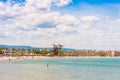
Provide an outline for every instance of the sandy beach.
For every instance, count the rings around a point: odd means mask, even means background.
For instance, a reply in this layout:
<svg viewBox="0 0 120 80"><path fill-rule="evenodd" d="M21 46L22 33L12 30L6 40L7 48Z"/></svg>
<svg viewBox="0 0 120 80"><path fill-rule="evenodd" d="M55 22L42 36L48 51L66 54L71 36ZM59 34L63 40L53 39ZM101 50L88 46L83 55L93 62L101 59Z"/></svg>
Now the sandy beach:
<svg viewBox="0 0 120 80"><path fill-rule="evenodd" d="M43 59L48 58L53 58L51 57L39 56L18 56L20 57L16 56L18 57L6 56L2 56L1 58L0 56L0 61L4 61L9 60L9 61L14 60L20 60L33 59L42 59L45 58ZM55 58L55 57L54 56L54 58Z"/></svg>
<svg viewBox="0 0 120 80"><path fill-rule="evenodd" d="M54 58L120 58L120 57L113 57L107 56L103 57L99 56L76 56L78 57L74 56L61 56L63 57L56 56L52 57L46 56L18 56L20 57L16 56L18 57L6 56L2 56L1 58L0 56L0 61L4 61L9 60L7 61L16 60L21 60L34 59L41 59Z"/></svg>

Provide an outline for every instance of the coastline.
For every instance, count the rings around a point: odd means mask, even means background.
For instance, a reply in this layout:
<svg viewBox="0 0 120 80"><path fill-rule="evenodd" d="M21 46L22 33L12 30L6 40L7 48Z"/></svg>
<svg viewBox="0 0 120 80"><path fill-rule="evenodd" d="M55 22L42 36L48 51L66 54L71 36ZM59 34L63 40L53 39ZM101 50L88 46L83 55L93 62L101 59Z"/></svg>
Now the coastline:
<svg viewBox="0 0 120 80"><path fill-rule="evenodd" d="M120 58L120 57L110 56L100 57L102 56L55 56L51 57L49 56L23 56L17 57L19 56L14 57L10 56L1 56L0 59L0 61L4 61L9 60L7 61L16 60L22 60L35 59L54 59L59 58L57 59L62 58L68 59L71 58Z"/></svg>

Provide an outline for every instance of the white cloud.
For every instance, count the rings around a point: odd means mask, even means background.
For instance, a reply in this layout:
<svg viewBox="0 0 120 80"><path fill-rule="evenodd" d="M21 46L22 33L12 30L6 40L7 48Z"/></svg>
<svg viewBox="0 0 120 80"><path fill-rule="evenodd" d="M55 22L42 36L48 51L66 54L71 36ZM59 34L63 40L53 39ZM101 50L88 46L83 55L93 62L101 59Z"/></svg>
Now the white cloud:
<svg viewBox="0 0 120 80"><path fill-rule="evenodd" d="M43 46L50 46L55 43L59 43L64 45L66 47L80 48L97 49L105 49L113 48L112 46L118 45L120 43L120 39L119 34L120 36L119 30L120 30L119 26L120 24L120 20L118 19L111 19L111 17L101 16L93 16L89 15L85 16L76 15L78 16L67 14L62 14L61 12L53 11L52 12L51 7L61 7L67 5L71 2L73 1L69 0L28 0L25 6L20 6L17 4L12 7L8 6L9 3L4 4L0 2L0 11L1 9L0 16L0 43L7 44L22 45Z"/></svg>
<svg viewBox="0 0 120 80"><path fill-rule="evenodd" d="M83 21L85 23L93 23L97 21L98 21L98 17L96 16L83 16L82 18L81 16L81 21Z"/></svg>
<svg viewBox="0 0 120 80"><path fill-rule="evenodd" d="M56 6L60 7L63 6L64 6L72 2L72 0L53 0L56 2L54 2Z"/></svg>

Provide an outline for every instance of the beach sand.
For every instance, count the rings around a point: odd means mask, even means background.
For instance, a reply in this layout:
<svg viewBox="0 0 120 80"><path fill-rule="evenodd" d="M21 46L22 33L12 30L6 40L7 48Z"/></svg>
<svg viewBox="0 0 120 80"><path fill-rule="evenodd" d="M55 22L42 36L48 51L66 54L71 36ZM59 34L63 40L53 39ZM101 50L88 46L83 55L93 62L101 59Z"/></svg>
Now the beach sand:
<svg viewBox="0 0 120 80"><path fill-rule="evenodd" d="M52 57L46 56L21 56L17 57L19 56L14 57L10 56L1 56L0 59L0 61L4 61L9 60L7 61L16 60L20 60L33 59L41 59L54 58L120 58L120 57L113 57L107 56L103 57L99 56L61 56L63 57L56 56Z"/></svg>

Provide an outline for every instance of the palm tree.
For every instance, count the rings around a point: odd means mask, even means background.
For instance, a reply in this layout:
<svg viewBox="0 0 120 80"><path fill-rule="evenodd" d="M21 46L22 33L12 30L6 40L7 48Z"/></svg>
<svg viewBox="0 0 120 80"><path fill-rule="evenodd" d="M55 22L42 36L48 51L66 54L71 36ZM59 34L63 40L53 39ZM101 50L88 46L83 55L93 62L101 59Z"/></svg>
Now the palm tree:
<svg viewBox="0 0 120 80"><path fill-rule="evenodd" d="M32 50L30 49L28 49L28 55L32 54Z"/></svg>
<svg viewBox="0 0 120 80"><path fill-rule="evenodd" d="M13 48L12 49L12 57L16 52L17 54L17 49Z"/></svg>
<svg viewBox="0 0 120 80"><path fill-rule="evenodd" d="M46 49L48 48L44 48L40 51L42 54L42 55L46 55L51 52L49 51L51 50Z"/></svg>
<svg viewBox="0 0 120 80"><path fill-rule="evenodd" d="M19 47L17 50L17 55L20 55L21 53L21 49Z"/></svg>
<svg viewBox="0 0 120 80"><path fill-rule="evenodd" d="M26 51L26 49L22 48L21 53L22 56L25 55Z"/></svg>

